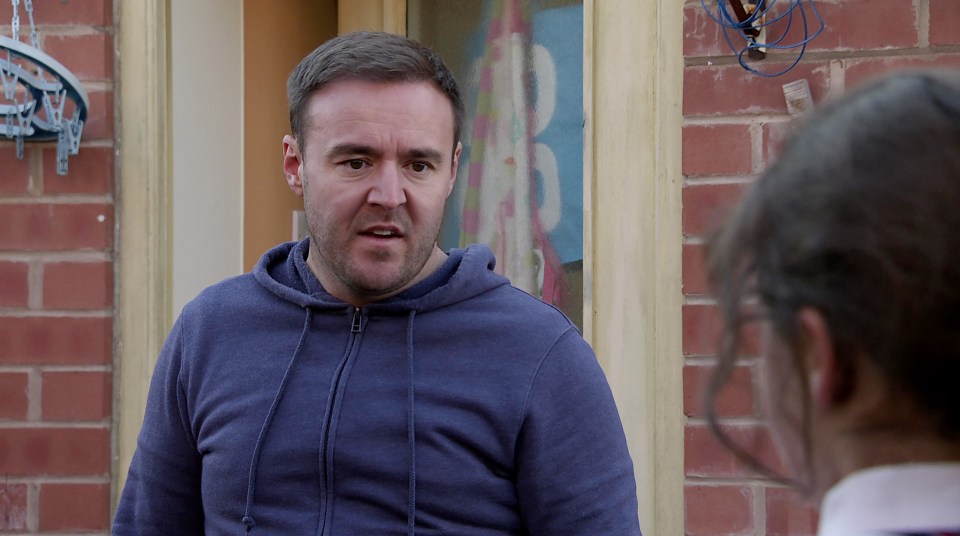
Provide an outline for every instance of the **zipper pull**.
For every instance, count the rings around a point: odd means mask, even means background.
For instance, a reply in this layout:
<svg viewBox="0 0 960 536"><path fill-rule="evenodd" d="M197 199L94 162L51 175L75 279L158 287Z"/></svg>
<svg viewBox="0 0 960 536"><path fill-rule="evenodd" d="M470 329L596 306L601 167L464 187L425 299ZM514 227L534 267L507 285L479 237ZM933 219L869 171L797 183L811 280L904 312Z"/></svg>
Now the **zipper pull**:
<svg viewBox="0 0 960 536"><path fill-rule="evenodd" d="M361 323L362 317L360 308L356 308L353 317L352 321L351 332L356 333L361 333Z"/></svg>

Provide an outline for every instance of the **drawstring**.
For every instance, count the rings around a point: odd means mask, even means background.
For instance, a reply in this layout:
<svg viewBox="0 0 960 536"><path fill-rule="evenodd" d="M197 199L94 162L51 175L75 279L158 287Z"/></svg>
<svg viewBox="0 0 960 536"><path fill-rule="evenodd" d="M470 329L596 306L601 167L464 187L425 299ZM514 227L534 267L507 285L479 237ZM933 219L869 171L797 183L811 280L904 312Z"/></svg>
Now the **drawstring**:
<svg viewBox="0 0 960 536"><path fill-rule="evenodd" d="M256 480L256 473L266 434L271 424L284 393L290 377L297 364L311 322L312 312L310 308L306 308L305 320L300 339L281 380L280 385L258 436L250 466L245 510L242 522L246 527L246 534L249 534L256 523L252 515L252 508L255 494Z"/></svg>
<svg viewBox="0 0 960 536"><path fill-rule="evenodd" d="M407 336L407 358L409 378L408 387L408 439L409 457L408 480L408 536L415 536L416 512L416 465L414 395L414 372L413 349L413 328L416 311L411 310L408 317Z"/></svg>

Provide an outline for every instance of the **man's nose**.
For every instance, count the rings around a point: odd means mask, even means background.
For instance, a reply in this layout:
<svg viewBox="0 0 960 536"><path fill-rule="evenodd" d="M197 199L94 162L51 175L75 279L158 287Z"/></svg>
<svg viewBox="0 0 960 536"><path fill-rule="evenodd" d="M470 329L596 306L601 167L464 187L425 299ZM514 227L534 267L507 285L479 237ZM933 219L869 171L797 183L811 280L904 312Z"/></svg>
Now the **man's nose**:
<svg viewBox="0 0 960 536"><path fill-rule="evenodd" d="M375 182L368 194L368 203L381 206L387 209L394 209L406 202L406 197L404 189L404 179L397 166L390 164L381 166L374 178Z"/></svg>

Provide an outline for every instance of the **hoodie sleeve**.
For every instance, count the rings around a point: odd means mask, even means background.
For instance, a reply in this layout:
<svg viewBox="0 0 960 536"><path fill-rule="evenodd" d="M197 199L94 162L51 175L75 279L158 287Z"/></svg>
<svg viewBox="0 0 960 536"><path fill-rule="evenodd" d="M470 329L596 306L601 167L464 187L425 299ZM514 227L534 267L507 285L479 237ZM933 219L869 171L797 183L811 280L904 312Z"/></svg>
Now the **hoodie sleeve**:
<svg viewBox="0 0 960 536"><path fill-rule="evenodd" d="M572 327L558 340L542 362L531 388L517 446L518 469L517 484L521 512L531 535L639 535L638 507L633 469L619 415L605 376L589 346Z"/></svg>
<svg viewBox="0 0 960 536"><path fill-rule="evenodd" d="M189 425L183 388L179 381L182 366L183 338L182 316L177 321L163 347L155 367L149 391L144 421L115 517L112 534L116 536L133 535L204 535L204 520L201 499L201 459Z"/></svg>

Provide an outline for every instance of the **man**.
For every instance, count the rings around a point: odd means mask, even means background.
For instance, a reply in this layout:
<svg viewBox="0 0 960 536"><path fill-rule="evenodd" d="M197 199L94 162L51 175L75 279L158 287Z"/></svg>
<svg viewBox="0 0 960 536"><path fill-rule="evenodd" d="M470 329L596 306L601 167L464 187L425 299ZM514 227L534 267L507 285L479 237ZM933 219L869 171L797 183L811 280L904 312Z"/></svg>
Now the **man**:
<svg viewBox="0 0 960 536"><path fill-rule="evenodd" d="M415 41L383 33L354 33L325 43L302 61L288 81L292 136L283 137L284 171L291 190L304 199L310 238L298 244L283 244L266 253L253 273L230 279L204 291L184 309L160 355L152 384L144 424L116 517L113 534L300 534L367 535L398 534L639 534L634 477L620 422L609 388L590 348L563 314L516 289L492 271L495 259L483 245L445 253L436 244L445 201L457 175L463 107L455 80L437 56Z"/></svg>

